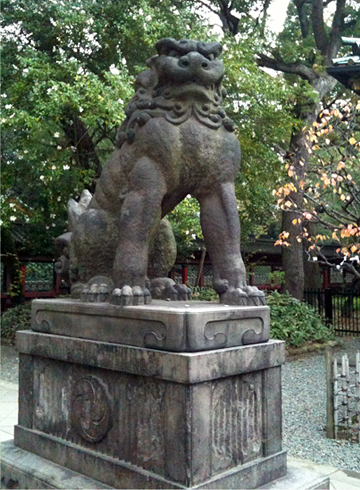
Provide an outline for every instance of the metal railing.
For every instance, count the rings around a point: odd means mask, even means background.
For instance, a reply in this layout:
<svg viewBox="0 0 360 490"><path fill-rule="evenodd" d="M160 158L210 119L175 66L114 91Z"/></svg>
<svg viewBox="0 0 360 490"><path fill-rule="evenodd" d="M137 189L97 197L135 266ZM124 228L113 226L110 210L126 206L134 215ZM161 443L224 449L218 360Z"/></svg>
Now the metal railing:
<svg viewBox="0 0 360 490"><path fill-rule="evenodd" d="M332 324L337 335L360 335L360 294L359 290L349 289L332 289L307 290L304 293L304 301L316 309L326 322Z"/></svg>

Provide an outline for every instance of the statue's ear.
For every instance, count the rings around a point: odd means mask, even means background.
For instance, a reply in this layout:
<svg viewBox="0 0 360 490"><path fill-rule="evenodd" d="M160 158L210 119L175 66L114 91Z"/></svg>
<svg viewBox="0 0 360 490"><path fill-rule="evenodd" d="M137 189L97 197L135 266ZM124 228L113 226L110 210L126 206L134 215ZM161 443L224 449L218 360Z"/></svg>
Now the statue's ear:
<svg viewBox="0 0 360 490"><path fill-rule="evenodd" d="M146 60L146 64L148 67L153 68L155 59L158 58L158 55L156 55Z"/></svg>
<svg viewBox="0 0 360 490"><path fill-rule="evenodd" d="M155 87L157 83L158 79L157 74L155 70L145 70L138 75L135 82L135 90L137 90L140 88L151 89Z"/></svg>

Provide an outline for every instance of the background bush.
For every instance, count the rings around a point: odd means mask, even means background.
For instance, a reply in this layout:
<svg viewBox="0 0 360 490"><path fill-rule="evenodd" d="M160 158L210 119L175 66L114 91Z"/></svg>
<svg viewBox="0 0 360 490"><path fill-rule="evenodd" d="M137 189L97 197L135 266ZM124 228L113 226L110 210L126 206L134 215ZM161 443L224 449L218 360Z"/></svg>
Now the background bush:
<svg viewBox="0 0 360 490"><path fill-rule="evenodd" d="M194 287L190 289L192 289L192 299L195 301L205 301L218 302L219 300L219 296L214 289L210 288L206 288Z"/></svg>
<svg viewBox="0 0 360 490"><path fill-rule="evenodd" d="M315 309L310 306L295 299L288 294L281 294L275 292L267 297L267 303L270 308L271 322L270 321L271 338L285 341L287 345L292 346L299 347L305 343L313 341L322 342L334 339L334 332L332 327L325 325L324 321Z"/></svg>
<svg viewBox="0 0 360 490"><path fill-rule="evenodd" d="M16 331L21 330L26 330L31 328L31 302L10 308L3 313L1 317L1 338L11 343L15 343L15 337Z"/></svg>

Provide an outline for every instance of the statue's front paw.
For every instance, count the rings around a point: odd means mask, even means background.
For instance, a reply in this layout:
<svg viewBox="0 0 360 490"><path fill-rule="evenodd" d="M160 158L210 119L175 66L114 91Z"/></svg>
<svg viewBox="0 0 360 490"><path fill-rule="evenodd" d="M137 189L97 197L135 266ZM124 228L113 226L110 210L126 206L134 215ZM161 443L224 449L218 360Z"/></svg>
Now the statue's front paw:
<svg viewBox="0 0 360 490"><path fill-rule="evenodd" d="M251 306L259 306L266 305L266 302L265 293L257 288L258 287L250 286L246 286L242 288L247 295L249 300L248 305Z"/></svg>
<svg viewBox="0 0 360 490"><path fill-rule="evenodd" d="M111 292L113 288L113 283L111 279L107 277L103 276L97 276L90 280L83 288L81 292L80 299L85 302L98 303L102 303L109 302Z"/></svg>
<svg viewBox="0 0 360 490"><path fill-rule="evenodd" d="M122 289L116 288L112 291L110 301L113 305L127 306L148 304L151 303L151 296L150 291L146 288L142 288L139 286L135 286L131 287L126 284Z"/></svg>
<svg viewBox="0 0 360 490"><path fill-rule="evenodd" d="M220 303L225 304L231 305L246 306L261 306L266 304L265 296L264 292L255 287L249 286L244 286L240 288L229 289L220 295Z"/></svg>
<svg viewBox="0 0 360 490"><path fill-rule="evenodd" d="M219 295L220 297L220 303L229 305L246 306L248 305L248 297L246 293L240 288L237 288L233 289L229 289L223 293Z"/></svg>

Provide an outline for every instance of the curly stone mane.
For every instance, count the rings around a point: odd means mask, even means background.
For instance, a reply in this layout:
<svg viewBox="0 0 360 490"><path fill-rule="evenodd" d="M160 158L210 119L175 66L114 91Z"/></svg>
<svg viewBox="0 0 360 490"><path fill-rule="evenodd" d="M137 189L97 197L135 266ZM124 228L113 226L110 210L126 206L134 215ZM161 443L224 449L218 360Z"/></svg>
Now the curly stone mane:
<svg viewBox="0 0 360 490"><path fill-rule="evenodd" d="M179 125L193 116L201 123L212 129L217 129L222 126L229 132L235 131L235 123L227 116L222 104L226 94L226 90L221 84L222 75L213 83L207 85L204 79L197 77L185 80L178 71L173 70L172 75L167 62L169 57L178 60L183 56L192 53L199 53L210 62L216 60L222 52L222 47L220 43L207 43L191 40L183 40L177 41L171 38L161 39L155 46L159 54L147 60L147 64L151 69L138 74L135 85L136 91L125 110L126 118L119 130L117 137L117 146L121 147L125 141L134 142L137 127L143 126L152 118L163 117L172 124ZM187 68L186 60L182 60L183 68ZM216 73L218 76L220 67L216 67Z"/></svg>

